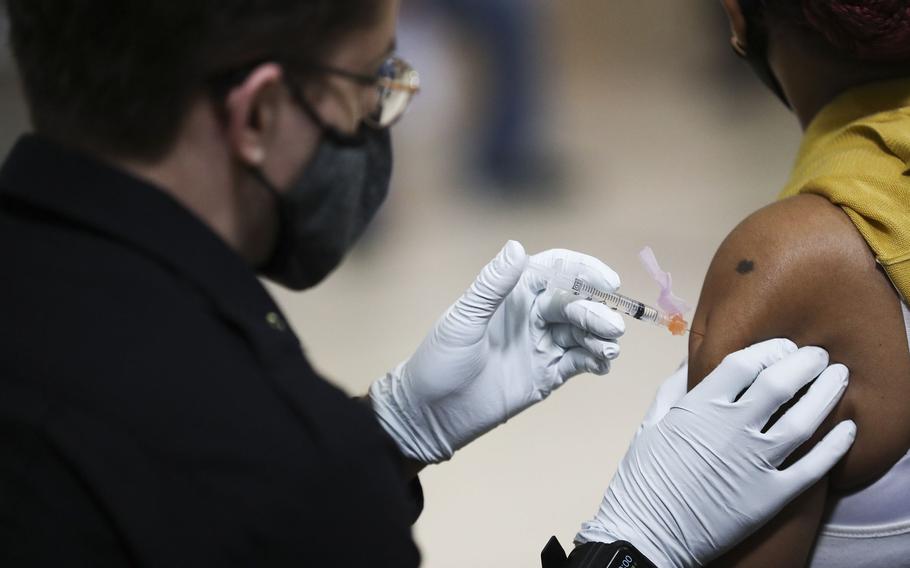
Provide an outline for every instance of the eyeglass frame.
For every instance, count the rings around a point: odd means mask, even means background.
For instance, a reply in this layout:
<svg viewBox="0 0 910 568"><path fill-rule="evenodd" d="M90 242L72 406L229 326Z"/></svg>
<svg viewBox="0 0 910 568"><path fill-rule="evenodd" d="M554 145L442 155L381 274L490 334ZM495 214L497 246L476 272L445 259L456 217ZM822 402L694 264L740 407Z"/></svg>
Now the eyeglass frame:
<svg viewBox="0 0 910 568"><path fill-rule="evenodd" d="M264 58L254 63L214 75L207 81L216 97L221 98L232 87L242 82L255 67L272 61L288 70L308 70L337 76L354 82L365 87L377 87L408 92L409 97L407 104L399 116L387 125L383 126L369 117L364 118L364 122L373 129L382 130L391 128L403 118L413 98L421 90L419 74L413 66L401 57L395 55L391 55L383 61L383 66L390 62L402 64L406 70L414 71L417 84L406 84L387 77L375 76L354 72L328 65L311 62L295 62L280 58ZM304 108L307 113L322 127L326 126L304 96L297 82L286 76L285 81L290 88L293 95Z"/></svg>
<svg viewBox="0 0 910 568"><path fill-rule="evenodd" d="M354 82L365 87L376 87L407 92L408 100L403 111L390 123L384 126L374 121L368 117L364 119L367 124L376 129L388 129L398 123L405 115L414 96L418 94L421 90L419 74L411 64L397 55L391 55L383 61L383 66L391 62L402 66L407 71L413 72L416 79L416 84L408 84L388 77L374 76L353 72L324 64L310 63L303 65L313 71L334 75ZM288 67L294 67L291 63Z"/></svg>

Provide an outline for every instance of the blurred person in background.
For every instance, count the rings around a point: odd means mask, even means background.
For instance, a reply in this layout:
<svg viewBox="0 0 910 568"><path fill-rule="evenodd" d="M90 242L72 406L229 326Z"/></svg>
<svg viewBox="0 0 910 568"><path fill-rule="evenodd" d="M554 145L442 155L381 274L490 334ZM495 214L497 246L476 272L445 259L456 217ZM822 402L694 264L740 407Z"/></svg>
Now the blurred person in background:
<svg viewBox="0 0 910 568"><path fill-rule="evenodd" d="M619 276L597 259L562 249L531 256L511 241L442 317L412 357L373 383L368 396L354 401L312 370L292 329L257 275L298 291L314 287L336 268L382 204L392 172L390 130L420 88L417 72L395 53L397 0L196 0L187 2L7 0L13 48L35 132L21 137L0 170L0 562L4 566L274 566L415 567L420 560L409 528L423 506L417 474L425 466L448 461L461 448L542 400L581 372L605 374L618 354L624 321L603 305L551 288L529 265L574 264L582 278L607 291L619 288ZM662 389L572 557L571 566L606 568L633 557L641 567L703 564L745 537L828 471L852 445L856 426L845 421L789 469L778 469L786 456L811 435L847 386L847 369L829 363L825 351L771 339L732 355L701 385L685 396L685 373L677 373ZM812 380L814 386L767 434L755 428ZM546 551L548 566L570 562L557 544ZM364 338L351 328L347 348L355 357Z"/></svg>
<svg viewBox="0 0 910 568"><path fill-rule="evenodd" d="M904 0L723 0L733 31L733 46L778 98L792 110L805 132L793 172L778 201L747 218L722 244L709 269L693 326L706 334L690 336L689 386L697 385L726 354L765 337L786 336L799 343L821 345L852 370L850 389L823 429L849 417L859 424L858 440L844 461L818 485L787 507L775 520L716 564L726 566L807 566L833 568L860 566L910 566L910 310L910 121L910 4Z"/></svg>
<svg viewBox="0 0 910 568"><path fill-rule="evenodd" d="M480 61L470 61L472 74L482 79L471 83L480 89L473 98L480 105L479 120L475 132L468 135L476 141L471 146L471 185L493 196L508 198L545 198L558 191L561 177L557 156L553 155L543 134L542 123L546 86L543 82L544 55L541 46L543 34L542 23L544 8L538 0L423 0L428 7L444 17L446 23L454 23L458 32L476 46Z"/></svg>

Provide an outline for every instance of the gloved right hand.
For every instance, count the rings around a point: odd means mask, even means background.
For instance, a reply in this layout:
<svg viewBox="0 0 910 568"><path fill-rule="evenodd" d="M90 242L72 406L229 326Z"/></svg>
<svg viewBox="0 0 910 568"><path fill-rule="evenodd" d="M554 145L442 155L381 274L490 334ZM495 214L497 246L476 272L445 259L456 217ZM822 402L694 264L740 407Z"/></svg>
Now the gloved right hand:
<svg viewBox="0 0 910 568"><path fill-rule="evenodd" d="M372 384L370 398L378 420L405 457L422 464L438 463L450 459L456 450L543 400L570 379L584 372L605 375L619 352L617 340L626 328L621 316L605 306L550 286L543 276L527 269L529 263L548 268L567 263L594 285L610 292L621 285L618 275L597 259L571 250L553 249L529 258L520 243L512 242L485 268L465 294L446 312L412 357Z"/></svg>
<svg viewBox="0 0 910 568"><path fill-rule="evenodd" d="M660 568L702 566L734 546L777 514L791 500L821 479L846 453L855 439L856 427L852 420L840 423L802 459L782 470L777 469L794 450L808 440L840 399L848 383L848 369L840 364L829 367L826 351L812 347L799 349L788 340L771 340L730 355L705 380L673 406L659 421L644 425L635 438L610 485L595 519L584 523L575 543L629 541ZM771 416L817 376L815 383L765 434L761 431ZM677 392L683 378L677 372L660 394Z"/></svg>

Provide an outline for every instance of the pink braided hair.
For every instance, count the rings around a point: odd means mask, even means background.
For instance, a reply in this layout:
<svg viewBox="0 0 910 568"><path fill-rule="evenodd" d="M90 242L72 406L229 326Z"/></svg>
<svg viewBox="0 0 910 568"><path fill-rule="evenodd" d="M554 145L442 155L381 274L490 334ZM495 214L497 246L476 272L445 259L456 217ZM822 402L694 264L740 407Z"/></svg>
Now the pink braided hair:
<svg viewBox="0 0 910 568"><path fill-rule="evenodd" d="M908 58L906 63L910 64L910 0L802 0L804 14L809 24L827 38L831 43L864 60L886 61L890 62Z"/></svg>

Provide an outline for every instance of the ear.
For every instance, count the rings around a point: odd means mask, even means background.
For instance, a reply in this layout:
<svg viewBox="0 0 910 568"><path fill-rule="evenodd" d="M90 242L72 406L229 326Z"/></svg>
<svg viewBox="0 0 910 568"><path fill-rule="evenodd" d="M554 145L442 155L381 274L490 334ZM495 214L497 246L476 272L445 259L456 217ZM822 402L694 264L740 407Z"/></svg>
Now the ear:
<svg viewBox="0 0 910 568"><path fill-rule="evenodd" d="M283 85L283 70L278 64L266 63L255 68L240 85L234 88L226 97L227 125L227 132L232 151L238 159L249 166L261 167L266 159L266 151L270 146L269 141L276 136L280 107L285 97Z"/></svg>
<svg viewBox="0 0 910 568"><path fill-rule="evenodd" d="M739 52L744 55L747 47L747 23L742 11L739 0L722 0L723 5L729 19L732 33L731 42L734 48Z"/></svg>

